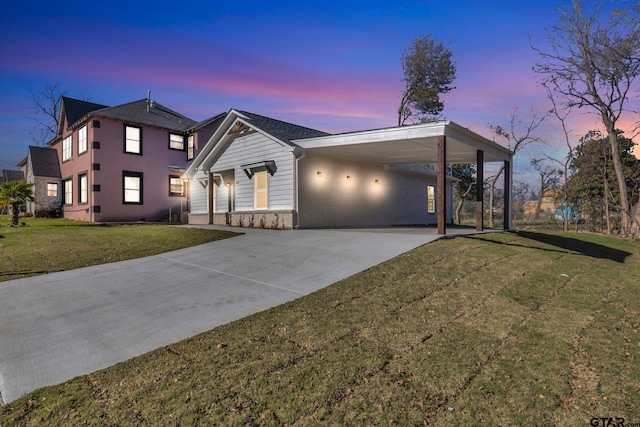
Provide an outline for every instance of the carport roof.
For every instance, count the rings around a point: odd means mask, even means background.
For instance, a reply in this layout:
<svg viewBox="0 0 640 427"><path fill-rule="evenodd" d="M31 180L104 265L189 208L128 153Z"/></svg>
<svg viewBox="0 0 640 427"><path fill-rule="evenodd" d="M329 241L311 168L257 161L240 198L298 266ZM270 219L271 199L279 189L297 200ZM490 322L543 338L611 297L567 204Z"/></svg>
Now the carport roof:
<svg viewBox="0 0 640 427"><path fill-rule="evenodd" d="M313 153L350 160L380 165L399 164L435 164L437 160L437 143L439 137L446 136L447 150L446 163L475 163L477 159L477 150L483 150L485 162L509 161L513 153L509 150L449 120L415 125L356 132L293 140L292 142Z"/></svg>

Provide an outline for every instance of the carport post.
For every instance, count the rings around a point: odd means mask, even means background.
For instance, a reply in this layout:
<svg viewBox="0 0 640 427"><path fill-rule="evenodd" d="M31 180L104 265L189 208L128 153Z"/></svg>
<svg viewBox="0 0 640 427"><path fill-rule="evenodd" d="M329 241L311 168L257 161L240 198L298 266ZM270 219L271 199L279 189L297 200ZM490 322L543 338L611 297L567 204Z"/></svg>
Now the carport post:
<svg viewBox="0 0 640 427"><path fill-rule="evenodd" d="M446 136L438 136L437 168L437 232L442 235L446 234Z"/></svg>
<svg viewBox="0 0 640 427"><path fill-rule="evenodd" d="M476 231L483 232L483 194L484 172L484 152L481 150L477 150L477 158L476 189L476 210L475 214L476 224Z"/></svg>
<svg viewBox="0 0 640 427"><path fill-rule="evenodd" d="M504 161L504 198L503 221L503 230L509 230L511 225L511 184L512 178L511 161Z"/></svg>

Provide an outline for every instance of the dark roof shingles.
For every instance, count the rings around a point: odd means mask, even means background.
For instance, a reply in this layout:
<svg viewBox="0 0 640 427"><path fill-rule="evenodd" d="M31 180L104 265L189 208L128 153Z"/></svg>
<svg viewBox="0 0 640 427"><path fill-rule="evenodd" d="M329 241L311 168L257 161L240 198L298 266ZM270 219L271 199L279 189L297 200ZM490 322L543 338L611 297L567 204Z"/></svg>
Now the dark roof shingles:
<svg viewBox="0 0 640 427"><path fill-rule="evenodd" d="M67 119L67 123L69 126L75 123L86 115L93 111L94 111L109 107L104 105L75 99L66 97L62 97L63 109Z"/></svg>
<svg viewBox="0 0 640 427"><path fill-rule="evenodd" d="M92 112L97 116L121 120L137 124L145 125L177 131L185 132L198 123L191 119L165 107L158 103L153 101L151 105L147 108L148 103L147 99L142 99L137 101L113 107L106 108Z"/></svg>
<svg viewBox="0 0 640 427"><path fill-rule="evenodd" d="M29 151L31 158L32 171L34 176L49 177L61 178L60 164L59 166L57 151L51 148L38 147L34 146L29 146Z"/></svg>
<svg viewBox="0 0 640 427"><path fill-rule="evenodd" d="M318 137L331 135L328 133L324 132L289 123L247 112L236 110L241 114L246 116L250 119L248 121L257 127L282 141L291 145L295 146L292 140Z"/></svg>

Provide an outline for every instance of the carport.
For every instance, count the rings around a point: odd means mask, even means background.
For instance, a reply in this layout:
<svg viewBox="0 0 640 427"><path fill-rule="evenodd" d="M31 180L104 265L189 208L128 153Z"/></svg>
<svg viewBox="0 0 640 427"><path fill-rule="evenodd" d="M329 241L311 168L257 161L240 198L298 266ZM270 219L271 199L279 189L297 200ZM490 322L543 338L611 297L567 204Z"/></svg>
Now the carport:
<svg viewBox="0 0 640 427"><path fill-rule="evenodd" d="M476 231L483 231L483 198L484 164L498 162L504 165L504 191L505 203L503 229L511 229L511 192L513 152L451 121L441 121L402 127L397 127L301 139L292 141L310 153L381 166L426 164L434 166L437 173L437 234L446 234L446 164L467 163L477 163Z"/></svg>

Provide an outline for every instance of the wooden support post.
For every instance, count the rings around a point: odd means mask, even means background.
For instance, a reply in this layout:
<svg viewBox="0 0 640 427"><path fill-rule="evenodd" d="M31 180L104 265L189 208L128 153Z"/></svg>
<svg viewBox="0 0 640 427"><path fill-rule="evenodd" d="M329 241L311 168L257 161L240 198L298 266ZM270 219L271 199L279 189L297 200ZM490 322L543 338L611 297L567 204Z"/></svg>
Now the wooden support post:
<svg viewBox="0 0 640 427"><path fill-rule="evenodd" d="M476 231L483 231L484 214L483 209L483 198L484 176L484 152L481 150L477 150L477 158L476 189L476 210L475 214L476 224Z"/></svg>
<svg viewBox="0 0 640 427"><path fill-rule="evenodd" d="M442 235L446 234L446 156L446 136L442 136L438 137L437 168L437 195L436 199L437 221L437 232Z"/></svg>
<svg viewBox="0 0 640 427"><path fill-rule="evenodd" d="M510 161L504 161L504 198L503 221L503 230L510 230L511 208L511 182L512 176L511 165Z"/></svg>

